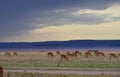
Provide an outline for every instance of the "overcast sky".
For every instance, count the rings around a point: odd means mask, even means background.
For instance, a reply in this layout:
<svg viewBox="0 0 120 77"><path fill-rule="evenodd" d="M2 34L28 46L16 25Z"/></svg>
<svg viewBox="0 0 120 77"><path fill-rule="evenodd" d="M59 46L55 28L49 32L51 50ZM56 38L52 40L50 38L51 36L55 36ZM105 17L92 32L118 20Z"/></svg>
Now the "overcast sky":
<svg viewBox="0 0 120 77"><path fill-rule="evenodd" d="M116 39L120 39L120 0L0 0L0 42L22 42L51 41L71 40L90 39L100 40L109 39L107 40Z"/></svg>

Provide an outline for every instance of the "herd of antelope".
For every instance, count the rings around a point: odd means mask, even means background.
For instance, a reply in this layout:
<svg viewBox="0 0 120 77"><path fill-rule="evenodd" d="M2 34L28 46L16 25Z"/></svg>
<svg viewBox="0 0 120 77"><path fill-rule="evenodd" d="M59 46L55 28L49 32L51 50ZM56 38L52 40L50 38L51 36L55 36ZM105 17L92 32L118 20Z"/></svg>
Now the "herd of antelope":
<svg viewBox="0 0 120 77"><path fill-rule="evenodd" d="M5 56L13 57L11 56L17 56L19 54L17 52L9 53L11 52L7 52L6 51Z"/></svg>
<svg viewBox="0 0 120 77"><path fill-rule="evenodd" d="M98 56L105 58L106 56L104 52L101 52L97 50L88 50L88 51L84 53L77 51L72 52L68 52L64 53L64 54L59 51L55 51L57 52L55 53L49 52L47 54L48 57L54 58L55 56L55 54L57 54L57 57L59 55L62 61L63 60L69 61L69 57L70 58L81 56L82 58L82 56L88 58L93 56L94 55L100 57ZM118 54L113 53L109 53L109 59L116 58L116 59L120 57L120 53ZM92 54L93 53L95 54Z"/></svg>
<svg viewBox="0 0 120 77"><path fill-rule="evenodd" d="M59 56L61 60L64 60L69 61L70 58L76 58L80 56L81 57L83 57L88 58L93 56L94 55L98 57L102 57L105 58L106 56L104 52L101 52L97 50L89 50L85 52L84 53L79 51L69 52L61 53L63 52L57 51L56 52L56 53L51 52L47 52L47 57L51 58L55 58L55 57ZM114 58L112 59L116 58L116 59L120 57L120 53L117 54L113 53L109 53L108 57L109 55L109 59L111 59ZM5 56L9 56L10 57L14 56L18 56L18 53L16 52L10 52L12 53L8 52L5 52Z"/></svg>

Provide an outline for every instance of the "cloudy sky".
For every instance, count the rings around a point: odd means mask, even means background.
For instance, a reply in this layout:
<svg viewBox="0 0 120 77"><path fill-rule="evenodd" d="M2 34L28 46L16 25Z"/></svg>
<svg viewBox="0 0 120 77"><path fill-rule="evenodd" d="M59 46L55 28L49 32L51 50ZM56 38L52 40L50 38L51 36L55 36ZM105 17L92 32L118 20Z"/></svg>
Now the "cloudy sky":
<svg viewBox="0 0 120 77"><path fill-rule="evenodd" d="M23 42L28 41L26 42L47 41L52 41L71 40L90 39L100 40L109 39L107 40L116 39L120 39L120 0L0 0L0 42Z"/></svg>

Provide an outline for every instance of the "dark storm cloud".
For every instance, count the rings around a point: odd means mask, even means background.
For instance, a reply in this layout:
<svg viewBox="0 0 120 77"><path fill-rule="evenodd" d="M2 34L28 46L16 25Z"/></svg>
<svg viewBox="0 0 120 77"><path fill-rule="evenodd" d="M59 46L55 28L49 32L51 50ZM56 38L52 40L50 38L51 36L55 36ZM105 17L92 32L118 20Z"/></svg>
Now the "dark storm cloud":
<svg viewBox="0 0 120 77"><path fill-rule="evenodd" d="M38 24L51 25L59 24L76 23L83 22L92 24L93 23L98 23L105 22L101 19L105 16L99 17L98 17L87 15L88 18L87 19L85 15L78 17L72 17L71 12L73 12L78 9L99 9L97 10L105 9L110 6L108 5L116 2L120 2L119 0L85 0L1 0L0 3L0 35L1 37L5 37L15 35L21 34L33 29L38 28L36 27L40 27L36 25ZM63 11L59 11L60 9L64 9ZM57 10L60 12L55 12L55 10ZM90 19L93 18L93 20ZM100 22L97 22L98 21Z"/></svg>
<svg viewBox="0 0 120 77"><path fill-rule="evenodd" d="M23 10L21 11L25 10L29 10L34 9L34 10L39 9L46 10L44 9L48 9L63 8L67 8L71 7L69 8L75 7L79 7L79 6L83 8L85 7L88 8L94 8L100 9L105 8L106 5L105 4L109 2L109 0L90 0L92 1L84 0L11 0L13 1L8 0L4 0L0 2L2 4L0 6L2 7L0 9L4 9L5 11L5 9L9 10L7 9L12 10L19 10L17 11ZM104 5L101 6L100 6L102 3ZM98 6L95 7L95 5L98 5Z"/></svg>

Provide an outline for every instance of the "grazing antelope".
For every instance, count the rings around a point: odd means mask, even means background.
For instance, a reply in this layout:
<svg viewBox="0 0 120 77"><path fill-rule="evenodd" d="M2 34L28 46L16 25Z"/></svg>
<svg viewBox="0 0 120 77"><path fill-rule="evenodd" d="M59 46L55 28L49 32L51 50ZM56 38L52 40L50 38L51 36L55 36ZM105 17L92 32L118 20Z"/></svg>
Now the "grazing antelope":
<svg viewBox="0 0 120 77"><path fill-rule="evenodd" d="M19 54L17 52L13 52L13 56L17 56Z"/></svg>
<svg viewBox="0 0 120 77"><path fill-rule="evenodd" d="M75 53L79 54L79 51L75 51Z"/></svg>
<svg viewBox="0 0 120 77"><path fill-rule="evenodd" d="M120 53L119 52L118 57L120 57Z"/></svg>
<svg viewBox="0 0 120 77"><path fill-rule="evenodd" d="M79 56L76 54L78 53L73 52L72 51L72 55L75 57Z"/></svg>
<svg viewBox="0 0 120 77"><path fill-rule="evenodd" d="M66 52L66 54L67 56L72 58L73 56L74 58L74 54L69 52Z"/></svg>
<svg viewBox="0 0 120 77"><path fill-rule="evenodd" d="M0 65L0 77L3 77L3 69Z"/></svg>
<svg viewBox="0 0 120 77"><path fill-rule="evenodd" d="M58 51L56 51L56 54L60 55L60 52Z"/></svg>
<svg viewBox="0 0 120 77"><path fill-rule="evenodd" d="M82 56L82 52L79 52L79 55Z"/></svg>
<svg viewBox="0 0 120 77"><path fill-rule="evenodd" d="M67 57L69 54L72 54L70 52L66 52Z"/></svg>
<svg viewBox="0 0 120 77"><path fill-rule="evenodd" d="M66 56L73 58L74 57L76 57L74 53L71 53Z"/></svg>
<svg viewBox="0 0 120 77"><path fill-rule="evenodd" d="M84 56L88 58L89 56L93 56L92 55L88 50L87 53L86 51Z"/></svg>
<svg viewBox="0 0 120 77"><path fill-rule="evenodd" d="M47 56L52 58L56 56L51 52L49 52L48 51Z"/></svg>
<svg viewBox="0 0 120 77"><path fill-rule="evenodd" d="M101 56L105 57L105 54L102 52L95 52L96 57L97 56Z"/></svg>
<svg viewBox="0 0 120 77"><path fill-rule="evenodd" d="M112 57L117 59L118 58L114 53L110 53L109 59L113 58Z"/></svg>
<svg viewBox="0 0 120 77"><path fill-rule="evenodd" d="M78 55L82 56L82 53L78 51L75 51L75 54Z"/></svg>
<svg viewBox="0 0 120 77"><path fill-rule="evenodd" d="M71 53L75 56L73 57L79 57L77 56L81 53L78 51L73 52Z"/></svg>
<svg viewBox="0 0 120 77"><path fill-rule="evenodd" d="M68 57L64 54L60 54L61 60L64 60L69 61Z"/></svg>
<svg viewBox="0 0 120 77"><path fill-rule="evenodd" d="M8 51L7 53L6 51L5 56L9 56L12 57L12 56Z"/></svg>

